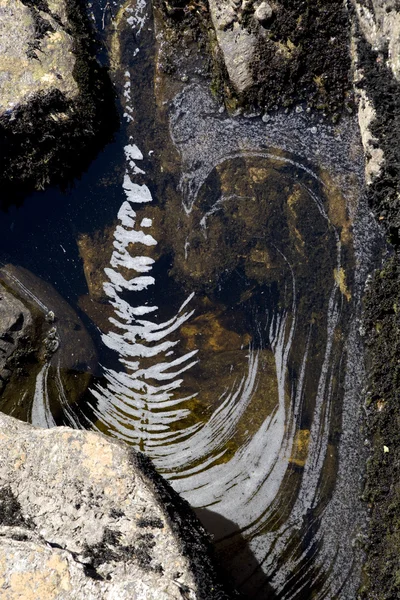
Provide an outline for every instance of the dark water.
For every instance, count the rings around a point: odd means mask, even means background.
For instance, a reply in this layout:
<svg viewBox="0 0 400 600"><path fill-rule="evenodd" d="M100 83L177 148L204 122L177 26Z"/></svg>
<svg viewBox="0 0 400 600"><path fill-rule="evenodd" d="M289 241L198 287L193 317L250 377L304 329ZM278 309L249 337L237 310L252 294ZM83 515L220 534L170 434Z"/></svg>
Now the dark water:
<svg viewBox="0 0 400 600"><path fill-rule="evenodd" d="M365 517L359 498L362 481L360 398L363 376L362 346L358 328L364 282L371 267L376 234L364 203L362 151L355 121L349 120L333 128L301 113L277 114L266 122L223 114L200 77L184 85L169 85L155 65L159 59L154 50L154 22L144 1L117 15L118 33L108 38L117 66L113 75L120 93L123 125L114 142L99 155L88 172L67 191L50 190L30 196L21 207L11 206L2 216L0 255L2 262L22 266L52 285L81 317L92 338L101 366L70 407L56 386L50 399L43 396L44 387L36 385L26 397L44 427L60 423L96 429L125 441L148 454L171 483L190 502L214 536L219 554L246 598L310 599L355 599L362 557L357 541L362 534ZM102 9L98 7L97 22L102 24Z"/></svg>

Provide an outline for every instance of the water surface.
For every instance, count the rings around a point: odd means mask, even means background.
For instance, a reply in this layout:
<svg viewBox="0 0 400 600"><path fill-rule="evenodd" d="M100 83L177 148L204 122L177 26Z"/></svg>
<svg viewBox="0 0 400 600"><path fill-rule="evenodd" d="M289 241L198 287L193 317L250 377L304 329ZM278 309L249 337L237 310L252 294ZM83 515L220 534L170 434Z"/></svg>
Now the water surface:
<svg viewBox="0 0 400 600"><path fill-rule="evenodd" d="M92 378L89 388L69 406L60 390L49 400L33 389L27 399L26 417L42 414L42 426L61 424L92 428L125 441L149 455L160 472L186 498L215 537L217 549L245 597L290 599L355 598L362 556L356 540L362 535L365 515L359 499L362 475L360 395L364 376L362 346L358 330L363 288L377 236L365 205L362 150L356 123L349 117L333 128L302 112L271 115L268 121L226 115L199 76L184 85L169 86L158 70L153 21L148 4L129 4L116 17L120 39L115 77L120 90L123 125L114 144L105 149L85 175L65 194L54 189L34 196L2 216L2 260L25 267L53 285L81 316L97 349L101 369ZM43 411L31 413L28 406L43 401Z"/></svg>

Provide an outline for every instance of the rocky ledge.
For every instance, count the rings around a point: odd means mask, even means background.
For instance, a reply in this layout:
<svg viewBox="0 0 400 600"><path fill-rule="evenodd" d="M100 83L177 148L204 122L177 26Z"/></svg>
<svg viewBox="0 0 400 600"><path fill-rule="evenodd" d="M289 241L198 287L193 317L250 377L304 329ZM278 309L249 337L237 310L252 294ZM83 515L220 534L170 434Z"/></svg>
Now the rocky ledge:
<svg viewBox="0 0 400 600"><path fill-rule="evenodd" d="M96 433L73 430L63 427L47 430L40 430L0 413L0 594L2 599L79 600L153 600L226 600L230 598L219 581L212 560L209 539L189 507L155 471L149 460L143 455L135 453L124 444Z"/></svg>
<svg viewBox="0 0 400 600"><path fill-rule="evenodd" d="M96 60L96 48L85 11L79 0L0 0L0 160L2 165L0 180L3 206L14 200L16 195L35 189L41 189L50 183L63 183L88 165L94 154L110 137L116 123L113 93L105 68L101 67Z"/></svg>
<svg viewBox="0 0 400 600"><path fill-rule="evenodd" d="M167 70L179 72L179 53L178 48L185 44L188 30L196 33L198 44L203 46L209 58L210 71L213 79L212 88L219 95L229 110L243 109L249 112L268 111L282 107L288 109L300 103L310 109L315 109L337 121L345 106L350 113L354 108L348 48L351 35L347 10L342 0L275 0L268 2L264 0L203 0L186 2L182 0L155 0L154 4L164 17L167 40L176 40L176 48L165 62Z"/></svg>

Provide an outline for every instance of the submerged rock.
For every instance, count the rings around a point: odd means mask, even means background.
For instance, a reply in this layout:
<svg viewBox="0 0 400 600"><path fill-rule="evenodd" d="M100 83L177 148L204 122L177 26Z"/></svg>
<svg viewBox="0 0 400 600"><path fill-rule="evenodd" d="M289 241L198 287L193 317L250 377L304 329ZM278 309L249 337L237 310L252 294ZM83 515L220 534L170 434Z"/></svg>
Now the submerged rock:
<svg viewBox="0 0 400 600"><path fill-rule="evenodd" d="M189 507L155 471L150 461L121 443L98 434L62 428L39 430L0 414L0 585L4 600L23 598L90 600L110 599L165 600L188 598L194 600L229 600L218 578L211 557L209 539Z"/></svg>
<svg viewBox="0 0 400 600"><path fill-rule="evenodd" d="M97 359L92 340L82 322L75 312L50 284L43 281L25 269L8 265L0 270L0 410L13 415L23 420L32 420L36 425L52 427L55 423L52 413L57 417L61 405L68 411L69 404L78 402L87 389L97 368ZM76 418L72 421L67 419L66 424L76 424Z"/></svg>
<svg viewBox="0 0 400 600"><path fill-rule="evenodd" d="M0 180L3 189L2 204L10 202L17 193L43 188L50 183L62 183L85 167L99 147L108 139L116 123L111 87L104 68L100 67L95 59L96 49L90 35L89 24L79 0L0 0L0 158L2 165Z"/></svg>
<svg viewBox="0 0 400 600"><path fill-rule="evenodd" d="M0 390L3 389L11 374L9 366L9 362L17 351L21 351L21 345L24 345L24 341L32 329L33 323L32 315L25 305L2 285L0 283Z"/></svg>

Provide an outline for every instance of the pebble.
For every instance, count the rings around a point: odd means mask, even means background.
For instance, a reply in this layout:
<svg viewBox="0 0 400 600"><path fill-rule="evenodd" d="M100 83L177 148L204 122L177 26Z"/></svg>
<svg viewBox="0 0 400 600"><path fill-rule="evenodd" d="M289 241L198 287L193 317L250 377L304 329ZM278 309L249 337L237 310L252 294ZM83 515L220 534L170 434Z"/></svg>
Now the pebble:
<svg viewBox="0 0 400 600"><path fill-rule="evenodd" d="M255 12L254 15L257 20L262 23L268 21L272 18L273 14L273 10L270 4L266 2L262 2L258 7Z"/></svg>
<svg viewBox="0 0 400 600"><path fill-rule="evenodd" d="M316 134L317 132L317 127L313 126L310 130L312 134Z"/></svg>
<svg viewBox="0 0 400 600"><path fill-rule="evenodd" d="M50 329L47 335L47 338L50 339L55 339L57 331L57 329L58 328L54 327Z"/></svg>
<svg viewBox="0 0 400 600"><path fill-rule="evenodd" d="M265 113L262 117L262 121L265 123L269 122L270 118L272 118L268 115L270 114Z"/></svg>

